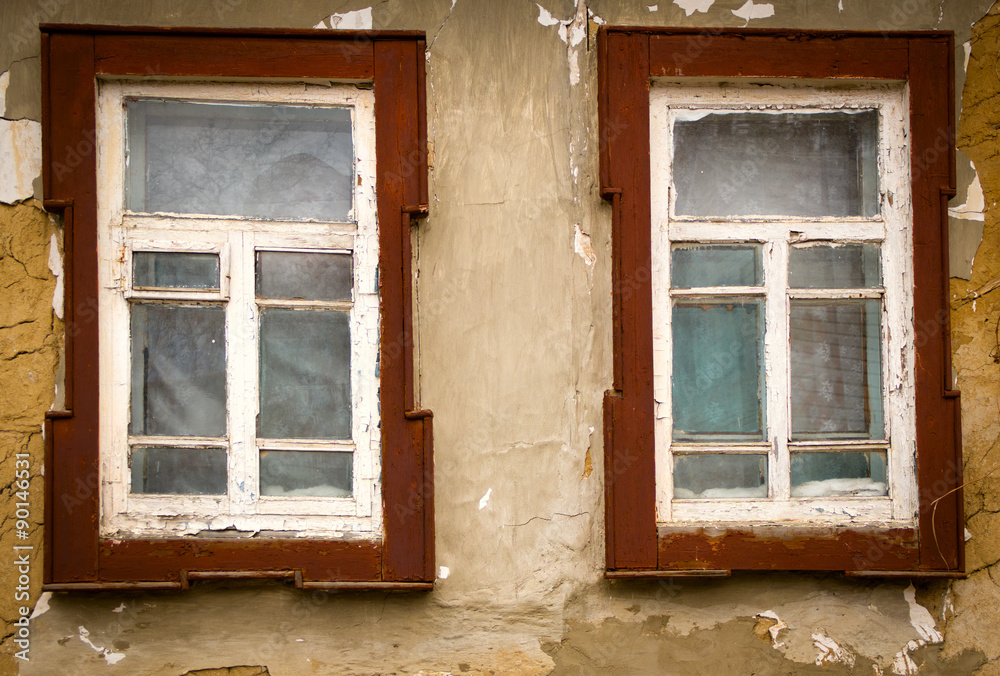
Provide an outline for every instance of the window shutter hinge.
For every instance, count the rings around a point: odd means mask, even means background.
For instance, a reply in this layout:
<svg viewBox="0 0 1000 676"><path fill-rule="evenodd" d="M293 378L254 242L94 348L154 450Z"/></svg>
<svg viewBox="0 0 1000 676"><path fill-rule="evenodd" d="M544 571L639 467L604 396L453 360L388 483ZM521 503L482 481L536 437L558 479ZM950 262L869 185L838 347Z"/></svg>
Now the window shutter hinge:
<svg viewBox="0 0 1000 676"><path fill-rule="evenodd" d="M429 207L425 204L420 204L414 205L403 206L401 209L402 213L410 215L411 223L413 219L427 217L429 213Z"/></svg>

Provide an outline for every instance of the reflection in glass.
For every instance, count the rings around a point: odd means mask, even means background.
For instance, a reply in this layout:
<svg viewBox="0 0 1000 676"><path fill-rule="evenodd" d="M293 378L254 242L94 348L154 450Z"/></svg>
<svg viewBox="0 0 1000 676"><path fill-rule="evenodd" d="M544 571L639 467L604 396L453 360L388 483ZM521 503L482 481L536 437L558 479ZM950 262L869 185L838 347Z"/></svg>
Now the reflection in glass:
<svg viewBox="0 0 1000 676"><path fill-rule="evenodd" d="M884 435L882 407L880 301L875 299L836 301L812 301L792 300L790 313L791 399L792 439L855 438L881 439Z"/></svg>
<svg viewBox="0 0 1000 676"><path fill-rule="evenodd" d="M791 288L819 288L836 289L859 288L876 288L881 286L880 248L878 244L828 244L790 247L789 260L788 283Z"/></svg>
<svg viewBox="0 0 1000 676"><path fill-rule="evenodd" d="M258 297L272 299L336 300L350 301L352 297L352 260L350 254L332 254L328 253L259 251L257 255L256 283Z"/></svg>
<svg viewBox="0 0 1000 676"><path fill-rule="evenodd" d="M677 119L674 125L673 181L676 191L675 211L679 216L714 217L753 215L826 216L875 216L878 212L877 157L878 112L870 110L861 112L774 113L760 112L713 112L694 119Z"/></svg>
<svg viewBox="0 0 1000 676"><path fill-rule="evenodd" d="M264 308L261 313L259 436L263 438L307 439L349 439L351 434L350 330L347 312L332 310L303 310Z"/></svg>
<svg viewBox="0 0 1000 676"><path fill-rule="evenodd" d="M179 288L213 290L218 290L220 275L218 254L210 253L164 252L137 252L133 252L133 286L137 288Z"/></svg>
<svg viewBox="0 0 1000 676"><path fill-rule="evenodd" d="M350 497L352 493L353 453L347 452L317 452L261 451L260 456L260 495L272 496Z"/></svg>
<svg viewBox="0 0 1000 676"><path fill-rule="evenodd" d="M133 435L222 437L226 432L226 360L224 308L220 305L187 306L171 304L132 304L131 313L132 361L130 430Z"/></svg>
<svg viewBox="0 0 1000 676"><path fill-rule="evenodd" d="M886 471L886 455L882 452L827 452L793 453L791 457L791 496L798 497L861 496L882 496L887 494Z"/></svg>
<svg viewBox="0 0 1000 676"><path fill-rule="evenodd" d="M673 419L675 440L704 440L708 437L732 441L761 439L764 431L764 386L762 369L763 319L763 302L757 299L713 298L675 301L672 321L673 343Z"/></svg>
<svg viewBox="0 0 1000 676"><path fill-rule="evenodd" d="M278 219L348 220L352 205L354 162L350 109L341 107L223 104L134 99L126 101L128 163L126 193L128 209L137 212L166 212L224 215Z"/></svg>
<svg viewBox="0 0 1000 676"><path fill-rule="evenodd" d="M753 244L727 245L719 244L704 245L698 244L681 244L672 246L670 265L671 287L681 289L726 286L759 286L762 282L761 246Z"/></svg>
<svg viewBox="0 0 1000 676"><path fill-rule="evenodd" d="M674 499L705 498L767 498L767 456L763 454L744 454L699 453L695 454L673 454Z"/></svg>
<svg viewBox="0 0 1000 676"><path fill-rule="evenodd" d="M132 493L225 495L227 491L227 454L225 449L211 448L197 448L136 447L132 450L130 462Z"/></svg>

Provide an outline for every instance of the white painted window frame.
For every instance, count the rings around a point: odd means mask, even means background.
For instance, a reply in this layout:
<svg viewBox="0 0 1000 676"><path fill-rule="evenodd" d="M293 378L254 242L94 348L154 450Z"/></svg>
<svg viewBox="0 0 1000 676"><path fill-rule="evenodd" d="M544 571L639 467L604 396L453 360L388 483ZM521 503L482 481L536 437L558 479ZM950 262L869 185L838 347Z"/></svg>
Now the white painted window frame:
<svg viewBox="0 0 1000 676"><path fill-rule="evenodd" d="M198 83L137 80L100 80L98 95L98 184L99 312L104 322L100 332L101 414L101 536L106 537L163 537L233 530L245 535L274 533L281 536L348 537L376 541L382 538L381 453L378 361L380 320L377 272L379 249L376 207L374 91L351 84ZM124 102L133 97L216 103L222 102L345 107L351 109L355 160L353 209L346 222L274 221L208 215L131 213L124 208L126 156ZM226 306L227 438L184 438L184 445L228 448L228 495L212 496L130 494L128 456L131 444L156 442L154 437L128 437L131 378L129 303L145 298ZM352 439L343 441L291 440L287 443L257 441L255 432L259 401L259 316L263 305L324 307L349 311L351 350ZM255 254L262 250L351 253L355 282L351 302L261 301L255 295ZM328 452L353 451L353 495L349 498L260 496L258 451L278 447L284 450L322 450ZM132 252L152 250L219 253L221 282L219 291L148 290L132 289Z"/></svg>
<svg viewBox="0 0 1000 676"><path fill-rule="evenodd" d="M650 118L651 220L657 524L663 525L784 524L914 527L917 504L915 457L913 285L907 86L903 83L854 81L786 82L685 81L658 79L650 86ZM672 442L671 359L671 298L684 294L670 288L669 254L672 243L744 242L761 242L764 250L764 285L759 288L726 288L719 293L765 297L766 441L758 443L730 445L732 452L762 452L768 455L768 499L673 499L672 452L681 445ZM835 450L884 450L887 454L888 496L881 497L792 498L790 492L790 449L817 448L817 442L790 442L788 299L792 294L844 298L844 294L787 289L788 245L822 240L846 242L880 242L884 289L852 291L853 296L882 296L883 403L886 432L885 442L860 441L822 442L822 447ZM671 168L673 119L696 111L745 110L780 112L826 111L871 108L879 112L878 172L881 207L878 217L814 218L744 216L724 219L699 219L674 215ZM683 444L685 452L718 452L724 445Z"/></svg>

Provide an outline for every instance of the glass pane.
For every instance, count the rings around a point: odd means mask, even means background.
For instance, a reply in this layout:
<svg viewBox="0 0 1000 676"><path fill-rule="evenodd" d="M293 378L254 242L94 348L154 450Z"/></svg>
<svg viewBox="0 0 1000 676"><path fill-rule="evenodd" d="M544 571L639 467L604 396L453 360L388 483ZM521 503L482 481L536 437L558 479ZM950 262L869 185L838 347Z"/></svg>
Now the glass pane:
<svg viewBox="0 0 1000 676"><path fill-rule="evenodd" d="M881 286L880 249L878 244L826 244L792 247L789 251L789 287L794 288L820 288L835 289L858 288L876 288Z"/></svg>
<svg viewBox="0 0 1000 676"><path fill-rule="evenodd" d="M225 316L223 306L187 306L164 304L134 304L131 310L132 335L131 420L131 433L135 435L220 437L226 434L226 371Z"/></svg>
<svg viewBox="0 0 1000 676"><path fill-rule="evenodd" d="M750 215L831 216L875 216L878 212L877 160L878 115L876 111L844 112L816 113L717 112L704 115L697 119L678 119L674 125L673 179L676 190L675 212L680 215L715 217Z"/></svg>
<svg viewBox="0 0 1000 676"><path fill-rule="evenodd" d="M264 308L261 314L260 402L259 435L264 438L310 439L346 439L351 437L350 333L348 313L334 310L300 310Z"/></svg>
<svg viewBox="0 0 1000 676"><path fill-rule="evenodd" d="M283 219L347 220L352 206L354 159L350 109L304 106L216 104L152 100L128 100L127 106L127 206L131 211L210 214Z"/></svg>
<svg viewBox="0 0 1000 676"><path fill-rule="evenodd" d="M744 454L700 453L685 455L673 455L674 499L707 498L767 498L767 456L762 454Z"/></svg>
<svg viewBox="0 0 1000 676"><path fill-rule="evenodd" d="M791 301L790 322L792 439L841 438L883 439L881 364L880 300L869 299L845 301Z"/></svg>
<svg viewBox="0 0 1000 676"><path fill-rule="evenodd" d="M206 449L147 447L135 447L131 455L131 493L226 495L227 491L227 454L225 449Z"/></svg>
<svg viewBox="0 0 1000 676"><path fill-rule="evenodd" d="M219 255L211 253L162 252L133 252L133 286L137 288L180 288L214 290L219 290Z"/></svg>
<svg viewBox="0 0 1000 676"><path fill-rule="evenodd" d="M760 440L764 431L763 401L764 387L762 368L763 320L763 301L752 299L710 298L675 302L672 321L673 343L673 412L674 438L678 440L704 440L711 438L730 440Z"/></svg>
<svg viewBox="0 0 1000 676"><path fill-rule="evenodd" d="M887 496L886 470L886 454L881 452L814 452L812 453L793 453L791 457L791 496L796 497L863 496Z"/></svg>
<svg viewBox="0 0 1000 676"><path fill-rule="evenodd" d="M761 246L752 244L730 245L696 245L684 244L673 246L671 250L671 287L681 289L724 286L758 286L762 283Z"/></svg>
<svg viewBox="0 0 1000 676"><path fill-rule="evenodd" d="M351 300L353 283L352 270L352 260L350 254L309 253L261 251L257 253L256 285L258 297L277 299L330 300Z"/></svg>
<svg viewBox="0 0 1000 676"><path fill-rule="evenodd" d="M313 452L261 451L260 456L260 495L276 496L352 497L353 452Z"/></svg>

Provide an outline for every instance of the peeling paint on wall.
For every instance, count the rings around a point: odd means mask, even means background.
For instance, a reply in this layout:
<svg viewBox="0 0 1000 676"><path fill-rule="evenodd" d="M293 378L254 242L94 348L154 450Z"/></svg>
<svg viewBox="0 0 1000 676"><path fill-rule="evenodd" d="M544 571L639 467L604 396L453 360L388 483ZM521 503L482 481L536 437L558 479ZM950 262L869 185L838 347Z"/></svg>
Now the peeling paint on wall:
<svg viewBox="0 0 1000 676"><path fill-rule="evenodd" d="M126 657L125 653L116 652L107 648L97 646L89 639L90 633L84 626L79 626L79 640L100 654L104 658L108 665L114 665Z"/></svg>
<svg viewBox="0 0 1000 676"><path fill-rule="evenodd" d="M0 117L6 116L6 92L9 86L10 74L9 70L0 74Z"/></svg>
<svg viewBox="0 0 1000 676"><path fill-rule="evenodd" d="M478 508L480 511L487 507L493 490L491 487L482 497L479 501Z"/></svg>
<svg viewBox="0 0 1000 676"><path fill-rule="evenodd" d="M772 610L768 610L758 614L757 618L767 618L773 622L766 628L774 648L782 647L784 643L778 641L779 635L782 630L788 629L788 625Z"/></svg>
<svg viewBox="0 0 1000 676"><path fill-rule="evenodd" d="M588 9L585 0L577 0L573 17L567 20L560 20L540 4L535 3L539 11L537 22L543 26L548 27L558 25L557 33L560 40L567 45L567 60L569 72L569 79L571 86L579 85L580 79L579 53L578 48L587 36L587 20L592 20L599 24L604 24L603 20Z"/></svg>
<svg viewBox="0 0 1000 676"><path fill-rule="evenodd" d="M10 204L30 198L33 194L32 182L41 172L41 124L31 120L12 120L0 119L0 202Z"/></svg>
<svg viewBox="0 0 1000 676"><path fill-rule="evenodd" d="M734 15L743 19L748 23L754 19L761 19L773 16L775 13L773 4L764 3L756 4L751 0L747 0L746 4L735 10L731 10Z"/></svg>
<svg viewBox="0 0 1000 676"><path fill-rule="evenodd" d="M30 617L33 620L47 612L49 609L49 601L52 596L52 592L42 592L37 601Z"/></svg>
<svg viewBox="0 0 1000 676"><path fill-rule="evenodd" d="M673 0L673 3L685 11L686 16L690 16L696 12L707 13L710 7L714 4L715 0Z"/></svg>
<svg viewBox="0 0 1000 676"><path fill-rule="evenodd" d="M59 240L54 232L50 239L48 263L49 271L52 273L56 280L52 303L55 314L59 319L63 319L64 302L63 278L62 273L63 269L62 256L59 245Z"/></svg>
<svg viewBox="0 0 1000 676"><path fill-rule="evenodd" d="M547 27L556 25L560 23L560 20L553 16L546 8L539 4L535 3L539 11L539 15L537 18L538 23L543 26Z"/></svg>
<svg viewBox="0 0 1000 676"><path fill-rule="evenodd" d="M968 197L966 202L956 207L950 207L948 211L951 217L980 221L984 221L984 196L978 175L976 175L968 190Z"/></svg>
<svg viewBox="0 0 1000 676"><path fill-rule="evenodd" d="M330 15L315 25L314 28L321 29L350 30L370 30L372 27L372 7L341 13L335 13Z"/></svg>
<svg viewBox="0 0 1000 676"><path fill-rule="evenodd" d="M10 70L0 73L0 202L10 204L30 198L33 194L32 182L41 172L41 127L39 123L31 120L9 120L3 117L6 113L6 96L10 81Z"/></svg>
<svg viewBox="0 0 1000 676"><path fill-rule="evenodd" d="M852 668L855 664L855 656L833 639L821 633L814 633L811 635L814 645L818 651L815 661L816 666L830 665L838 663L842 663Z"/></svg>
<svg viewBox="0 0 1000 676"><path fill-rule="evenodd" d="M574 250L585 262L591 268L596 262L596 255L593 248L590 236L582 231L579 224L575 224L574 245Z"/></svg>
<svg viewBox="0 0 1000 676"><path fill-rule="evenodd" d="M952 202L963 200L960 205L949 207L949 260L950 276L968 280L971 276L976 254L983 239L985 202L979 176L974 166L965 154L959 151L956 156L958 195Z"/></svg>

